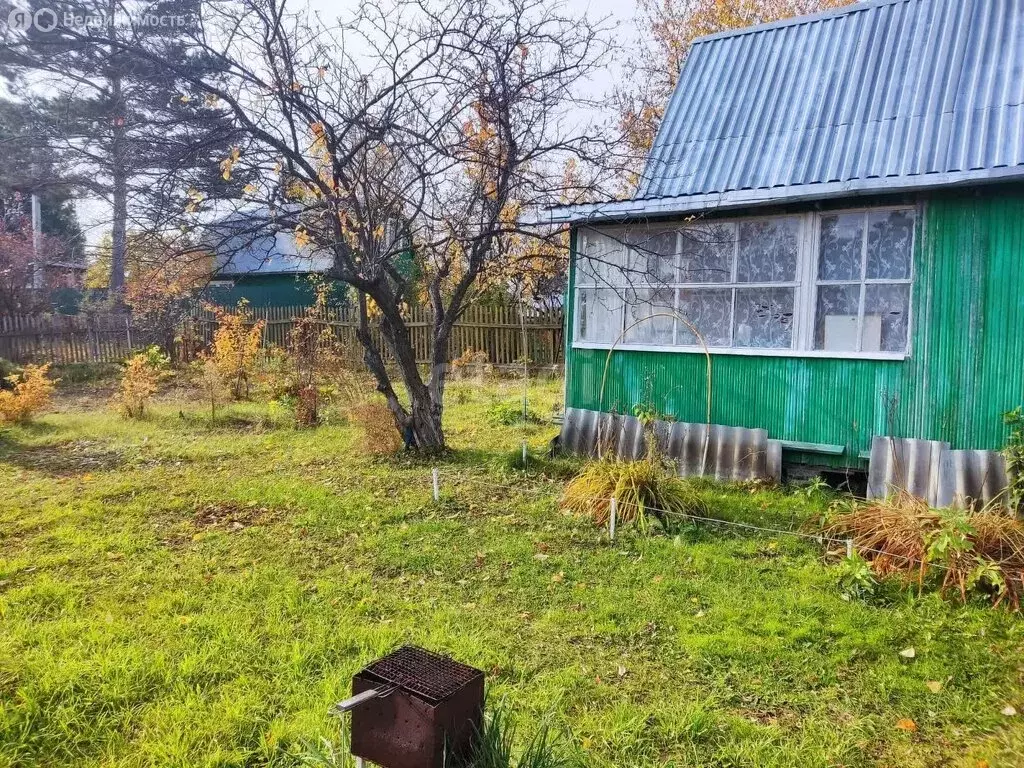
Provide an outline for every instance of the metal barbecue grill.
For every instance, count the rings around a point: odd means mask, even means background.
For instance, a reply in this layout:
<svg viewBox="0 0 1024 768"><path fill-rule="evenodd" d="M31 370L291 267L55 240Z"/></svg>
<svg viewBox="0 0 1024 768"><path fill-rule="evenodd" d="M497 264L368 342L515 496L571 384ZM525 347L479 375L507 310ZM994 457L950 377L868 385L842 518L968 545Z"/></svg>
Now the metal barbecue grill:
<svg viewBox="0 0 1024 768"><path fill-rule="evenodd" d="M352 711L351 753L358 758L365 759L385 768L450 768L454 760L468 755L481 724L484 694L484 676L481 671L418 647L405 646L369 665L353 677L351 698L337 705L337 711Z"/></svg>

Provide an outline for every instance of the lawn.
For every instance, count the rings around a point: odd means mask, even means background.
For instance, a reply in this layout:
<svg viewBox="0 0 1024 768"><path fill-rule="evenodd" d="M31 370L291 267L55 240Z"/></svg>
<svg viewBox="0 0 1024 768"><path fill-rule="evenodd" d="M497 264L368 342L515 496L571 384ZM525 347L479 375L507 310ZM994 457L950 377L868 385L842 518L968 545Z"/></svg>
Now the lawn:
<svg viewBox="0 0 1024 768"><path fill-rule="evenodd" d="M404 642L441 650L486 670L492 703L504 703L522 735L550 723L574 764L590 766L1024 766L1024 725L1003 708L1024 709L1024 623L1014 614L891 586L869 602L843 599L835 567L814 542L735 529L690 527L673 536L638 537L627 528L614 543L586 521L563 516L556 506L566 464L541 461L552 425L502 426L494 419L519 397L516 383L453 387L446 419L454 453L442 460L361 456L356 428L340 422L301 432L275 423L262 404L233 405L215 425L185 390L168 394L148 420L130 423L109 412L103 393L66 392L37 424L0 433L0 766L301 766L321 739L340 741L339 722L326 714L360 666ZM795 528L827 502L801 489L708 488L714 514L754 524ZM561 382L534 382L530 407L548 417L561 397ZM525 437L537 461L525 475L510 462ZM441 467L442 500L432 501L430 469Z"/></svg>

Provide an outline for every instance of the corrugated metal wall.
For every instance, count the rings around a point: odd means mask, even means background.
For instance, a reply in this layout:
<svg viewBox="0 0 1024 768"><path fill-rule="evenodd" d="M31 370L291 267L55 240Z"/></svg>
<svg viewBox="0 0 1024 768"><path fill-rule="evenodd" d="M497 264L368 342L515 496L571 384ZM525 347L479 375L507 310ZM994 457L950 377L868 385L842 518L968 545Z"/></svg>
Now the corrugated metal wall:
<svg viewBox="0 0 1024 768"><path fill-rule="evenodd" d="M915 269L912 355L904 362L713 355L713 423L765 429L772 439L841 445L847 449L841 458L816 457L816 461L850 466L865 463L859 456L869 451L874 434L947 441L955 449L1001 449L1006 434L1001 414L1024 401L1024 192L1018 187L985 194L964 193L934 197L927 202ZM619 351L613 354L603 407L627 413L636 402L652 403L659 411L683 421L701 423L705 418L705 361L702 354ZM597 408L606 351L570 348L567 358L566 407Z"/></svg>

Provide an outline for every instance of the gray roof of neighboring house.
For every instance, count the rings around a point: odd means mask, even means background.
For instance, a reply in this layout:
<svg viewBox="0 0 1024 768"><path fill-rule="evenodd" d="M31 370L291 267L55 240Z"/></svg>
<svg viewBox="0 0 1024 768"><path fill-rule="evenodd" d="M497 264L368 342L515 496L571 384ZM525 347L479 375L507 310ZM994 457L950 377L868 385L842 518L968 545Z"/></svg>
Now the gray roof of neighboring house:
<svg viewBox="0 0 1024 768"><path fill-rule="evenodd" d="M218 277L245 275L298 274L327 271L332 263L331 254L319 253L308 247L299 247L295 240L293 231L274 228L272 219L263 212L256 211L230 216L210 226L208 239L216 256L216 273Z"/></svg>
<svg viewBox="0 0 1024 768"><path fill-rule="evenodd" d="M1024 0L870 0L827 12L700 38L692 46L651 151L635 200L555 208L554 220L576 220L666 214L891 191L929 188L1024 177Z"/></svg>

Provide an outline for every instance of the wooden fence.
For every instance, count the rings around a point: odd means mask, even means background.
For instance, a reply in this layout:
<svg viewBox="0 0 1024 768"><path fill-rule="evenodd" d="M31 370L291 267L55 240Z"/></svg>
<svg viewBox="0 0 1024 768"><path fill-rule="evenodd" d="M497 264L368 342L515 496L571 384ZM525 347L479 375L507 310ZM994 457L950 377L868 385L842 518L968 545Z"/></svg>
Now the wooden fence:
<svg viewBox="0 0 1024 768"><path fill-rule="evenodd" d="M0 357L17 362L51 362L55 364L86 362L120 362L131 350L147 343L142 333L136 330L130 314L111 314L96 316L28 316L0 317ZM490 363L500 366L520 365L525 357L534 366L561 365L564 357L562 314L560 310L541 311L512 306L470 306L453 328L447 356L450 361L468 350L485 353ZM296 318L307 312L305 307L273 307L247 309L251 322L265 321L264 346L285 346ZM198 309L178 337L186 340L176 352L178 359L189 359L210 340L217 323L214 312ZM361 356L355 334L357 322L353 312L346 308L331 308L317 319L330 328L344 348L352 350L353 358ZM410 311L408 325L418 362L427 363L431 356L433 315L429 309L418 307Z"/></svg>
<svg viewBox="0 0 1024 768"><path fill-rule="evenodd" d="M61 364L92 362L117 362L125 358L136 345L133 335L131 315L122 313L91 316L44 315L40 316L0 316L0 357L17 363L42 362Z"/></svg>

